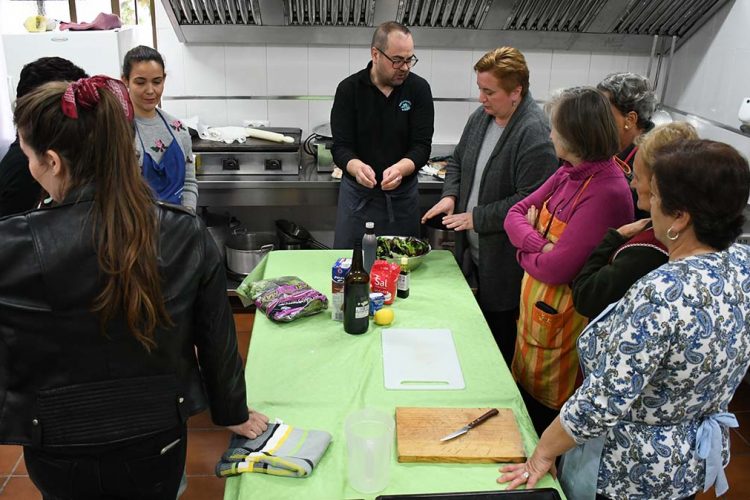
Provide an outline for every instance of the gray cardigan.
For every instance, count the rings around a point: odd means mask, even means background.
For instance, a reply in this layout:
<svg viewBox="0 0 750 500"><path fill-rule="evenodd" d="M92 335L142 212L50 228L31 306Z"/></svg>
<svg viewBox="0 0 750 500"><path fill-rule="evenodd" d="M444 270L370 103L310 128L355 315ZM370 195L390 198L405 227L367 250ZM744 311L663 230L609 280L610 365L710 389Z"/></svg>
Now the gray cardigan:
<svg viewBox="0 0 750 500"><path fill-rule="evenodd" d="M523 272L516 259L516 251L503 229L504 218L510 207L537 189L557 168L558 160L549 136L550 132L547 119L528 92L508 123L489 159L481 180L477 206L473 210L473 224L479 238L479 262L478 269L479 303L484 311L509 311L519 306L520 284ZM442 196L456 196L456 213L465 212L478 157L487 128L493 118L480 107L469 118L448 165ZM472 259L468 254L468 242L464 232L458 232L455 249L457 261L465 268L464 259Z"/></svg>

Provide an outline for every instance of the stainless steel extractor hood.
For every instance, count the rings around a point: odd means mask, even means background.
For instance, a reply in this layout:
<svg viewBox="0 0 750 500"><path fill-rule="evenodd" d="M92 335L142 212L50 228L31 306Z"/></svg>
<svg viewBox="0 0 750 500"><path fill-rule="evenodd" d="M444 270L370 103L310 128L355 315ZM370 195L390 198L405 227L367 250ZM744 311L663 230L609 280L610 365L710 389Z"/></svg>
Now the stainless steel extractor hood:
<svg viewBox="0 0 750 500"><path fill-rule="evenodd" d="M620 50L649 53L654 35L679 38L678 46L729 0L394 0L162 0L179 40L186 43L236 43L369 45L374 27L385 21L396 20L410 27L418 45L423 47L484 48L511 44L526 49L554 49L607 51Z"/></svg>

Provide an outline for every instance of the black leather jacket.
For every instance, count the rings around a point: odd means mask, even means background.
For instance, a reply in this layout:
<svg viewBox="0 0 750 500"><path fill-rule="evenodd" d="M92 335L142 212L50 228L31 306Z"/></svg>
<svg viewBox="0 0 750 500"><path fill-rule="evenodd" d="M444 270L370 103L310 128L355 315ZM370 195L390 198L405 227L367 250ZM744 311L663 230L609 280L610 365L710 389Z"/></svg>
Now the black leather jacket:
<svg viewBox="0 0 750 500"><path fill-rule="evenodd" d="M232 425L244 422L248 416L242 363L238 351L231 309L226 296L225 271L216 246L198 217L180 207L158 204L159 262L166 307L175 327L156 330L157 347L149 354L128 330L122 318L111 321L103 335L96 315L91 312L93 300L102 288L89 217L93 204L93 188L73 194L57 206L0 218L0 443L53 446L106 443L146 435L210 407L216 425Z"/></svg>

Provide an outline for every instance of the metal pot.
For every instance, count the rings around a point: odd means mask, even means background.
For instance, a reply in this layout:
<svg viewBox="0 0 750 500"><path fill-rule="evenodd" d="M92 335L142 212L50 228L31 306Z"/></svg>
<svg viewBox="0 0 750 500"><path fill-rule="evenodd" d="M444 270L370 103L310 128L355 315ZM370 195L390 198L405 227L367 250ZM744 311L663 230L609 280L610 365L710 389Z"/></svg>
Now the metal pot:
<svg viewBox="0 0 750 500"><path fill-rule="evenodd" d="M455 247L455 231L444 226L441 220L442 216L438 216L427 220L422 226L424 236L429 242L432 249L441 249L453 251Z"/></svg>
<svg viewBox="0 0 750 500"><path fill-rule="evenodd" d="M202 207L201 217L205 224L209 233L216 244L222 256L222 261L226 262L226 252L225 248L226 242L232 232L240 226L240 221L228 214L219 214L209 212L206 207Z"/></svg>
<svg viewBox="0 0 750 500"><path fill-rule="evenodd" d="M229 237L226 243L226 252L227 266L229 270L237 274L246 275L252 271L267 253L274 249L276 242L275 234L269 233L252 233L242 230L235 230Z"/></svg>

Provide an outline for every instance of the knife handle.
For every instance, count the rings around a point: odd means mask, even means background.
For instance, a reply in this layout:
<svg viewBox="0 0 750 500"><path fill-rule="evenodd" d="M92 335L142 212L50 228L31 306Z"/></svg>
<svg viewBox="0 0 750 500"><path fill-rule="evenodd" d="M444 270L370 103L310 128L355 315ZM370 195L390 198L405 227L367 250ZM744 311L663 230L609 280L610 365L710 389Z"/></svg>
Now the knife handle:
<svg viewBox="0 0 750 500"><path fill-rule="evenodd" d="M500 410L493 408L468 424L467 427L472 428L482 423L488 419L498 414Z"/></svg>

